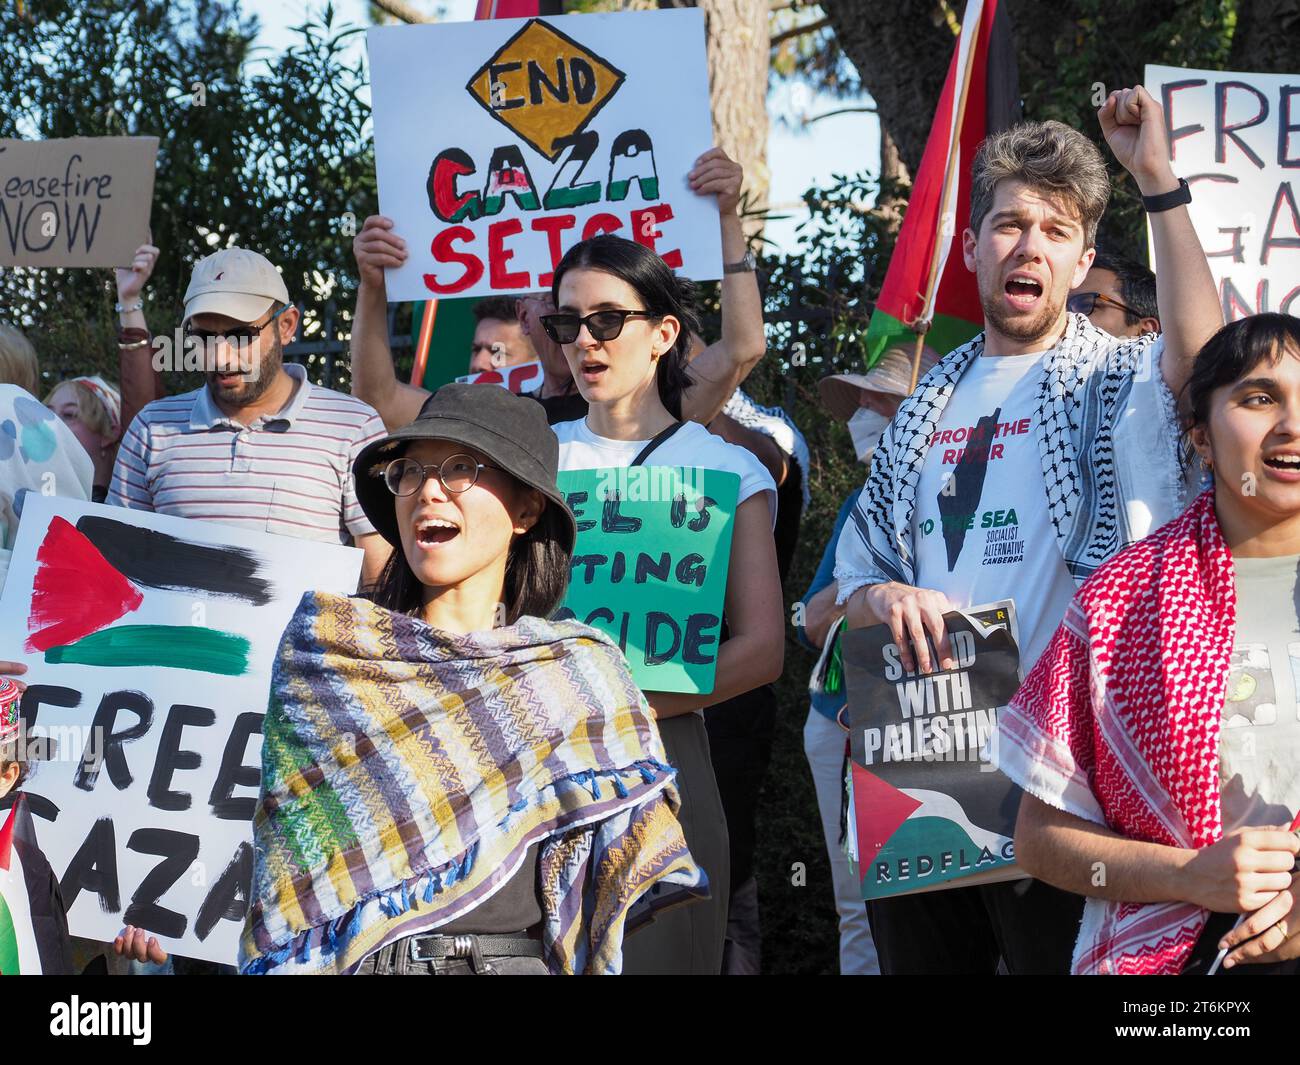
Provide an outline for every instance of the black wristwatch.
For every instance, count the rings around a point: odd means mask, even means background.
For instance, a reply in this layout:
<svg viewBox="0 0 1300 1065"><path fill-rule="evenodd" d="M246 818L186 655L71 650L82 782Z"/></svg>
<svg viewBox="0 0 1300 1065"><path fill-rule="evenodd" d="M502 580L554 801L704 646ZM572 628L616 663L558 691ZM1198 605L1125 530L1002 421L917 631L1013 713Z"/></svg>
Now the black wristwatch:
<svg viewBox="0 0 1300 1065"><path fill-rule="evenodd" d="M747 272L754 272L756 269L756 257L752 251L747 251L744 257L739 261L734 263L724 264L723 268L724 274L735 274Z"/></svg>
<svg viewBox="0 0 1300 1065"><path fill-rule="evenodd" d="M1169 192L1152 196L1141 196L1144 209L1148 214L1166 211L1176 207L1190 203L1192 198L1189 185L1185 178L1180 178L1178 188Z"/></svg>

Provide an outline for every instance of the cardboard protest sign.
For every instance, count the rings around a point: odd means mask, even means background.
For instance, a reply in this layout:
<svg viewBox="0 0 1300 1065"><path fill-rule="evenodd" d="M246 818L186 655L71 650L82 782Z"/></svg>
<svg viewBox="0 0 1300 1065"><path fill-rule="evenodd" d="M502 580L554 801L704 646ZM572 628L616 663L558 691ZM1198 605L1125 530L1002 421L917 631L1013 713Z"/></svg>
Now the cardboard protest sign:
<svg viewBox="0 0 1300 1065"><path fill-rule="evenodd" d="M623 650L639 687L646 691L712 692L740 479L737 474L696 468L638 466L561 471L557 481L578 522L569 589L558 617L574 617L607 633Z"/></svg>
<svg viewBox="0 0 1300 1065"><path fill-rule="evenodd" d="M0 644L4 656L29 666L21 711L27 736L52 738L56 756L40 765L25 787L46 855L59 876L72 934L105 942L128 922L157 935L171 953L234 964L252 873L251 825L260 781L261 722L267 706L271 668L281 634L304 592L316 588L349 595L356 589L362 553L356 549L144 512L28 494L0 607Z"/></svg>
<svg viewBox="0 0 1300 1065"><path fill-rule="evenodd" d="M158 139L154 137L119 137L26 141L0 138L0 267L129 267L136 249L148 240Z"/></svg>
<svg viewBox="0 0 1300 1065"><path fill-rule="evenodd" d="M1174 174L1187 180L1193 197L1188 209L1216 282L1226 322L1268 311L1300 315L1300 76L1200 70L1147 65L1144 85L1164 110Z"/></svg>
<svg viewBox="0 0 1300 1065"><path fill-rule="evenodd" d="M388 296L395 301L522 292L550 286L553 268L570 245L601 232L615 232L656 249L668 265L697 280L721 277L721 242L716 199L692 194L685 180L696 159L713 145L702 11L682 9L375 28L368 31L379 203L412 252L405 266L388 272Z"/></svg>
<svg viewBox="0 0 1300 1065"><path fill-rule="evenodd" d="M456 378L456 383L491 384L499 385L517 394L532 392L541 386L543 378L543 366L538 360L526 363L464 375Z"/></svg>
<svg viewBox="0 0 1300 1065"><path fill-rule="evenodd" d="M1020 794L984 748L997 731L997 716L1020 685L1013 605L1010 600L944 616L957 664L955 669L924 674L905 672L887 624L845 631L840 635L850 733L853 857L858 866L863 898L870 899L1015 878L1013 835Z"/></svg>

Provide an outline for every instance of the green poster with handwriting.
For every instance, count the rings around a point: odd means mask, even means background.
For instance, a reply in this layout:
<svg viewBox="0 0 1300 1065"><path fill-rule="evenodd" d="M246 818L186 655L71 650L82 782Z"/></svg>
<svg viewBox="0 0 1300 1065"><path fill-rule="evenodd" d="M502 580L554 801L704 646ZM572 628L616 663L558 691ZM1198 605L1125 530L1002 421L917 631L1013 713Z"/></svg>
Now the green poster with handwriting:
<svg viewBox="0 0 1300 1065"><path fill-rule="evenodd" d="M564 471L557 481L577 520L578 531L567 595L557 618L574 617L608 634L622 649L642 690L701 693L712 692L740 479L736 473L689 467L639 466Z"/></svg>

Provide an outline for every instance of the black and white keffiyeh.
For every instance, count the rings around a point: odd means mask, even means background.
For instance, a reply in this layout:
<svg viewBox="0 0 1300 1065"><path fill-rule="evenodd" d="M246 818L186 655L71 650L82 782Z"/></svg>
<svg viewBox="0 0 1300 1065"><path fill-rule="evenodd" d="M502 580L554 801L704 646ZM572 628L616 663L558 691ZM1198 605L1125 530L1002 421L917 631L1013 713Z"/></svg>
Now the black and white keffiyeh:
<svg viewBox="0 0 1300 1065"><path fill-rule="evenodd" d="M721 412L746 428L759 432L773 440L780 449L799 466L802 477L803 508L805 512L810 502L810 455L805 439L783 408L763 406L757 403L741 389L736 388Z"/></svg>
<svg viewBox="0 0 1300 1065"><path fill-rule="evenodd" d="M1138 372L1144 368L1159 377L1153 334L1123 340L1097 329L1082 315L1070 314L1062 341L1046 354L1037 403L1036 427L1049 513L1066 567L1077 585L1137 537L1131 533L1115 463L1114 432ZM842 604L861 586L888 581L916 583L912 523L917 491L929 445L950 396L966 369L984 352L984 333L948 354L921 381L890 423L877 447L864 489L839 540L835 572ZM1165 409L1149 417L1172 417L1173 400L1162 380L1158 384ZM1150 462L1165 462L1166 456L1151 455Z"/></svg>

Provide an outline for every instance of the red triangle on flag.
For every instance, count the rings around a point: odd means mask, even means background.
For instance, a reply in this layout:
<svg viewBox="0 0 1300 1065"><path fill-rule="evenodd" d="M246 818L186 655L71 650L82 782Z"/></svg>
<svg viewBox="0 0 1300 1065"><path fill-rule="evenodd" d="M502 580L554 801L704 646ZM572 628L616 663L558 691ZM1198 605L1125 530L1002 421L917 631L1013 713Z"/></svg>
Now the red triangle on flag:
<svg viewBox="0 0 1300 1065"><path fill-rule="evenodd" d="M139 589L108 562L90 540L62 517L52 518L38 552L28 624L27 650L43 652L52 647L70 644L112 623L141 605L143 597Z"/></svg>
<svg viewBox="0 0 1300 1065"><path fill-rule="evenodd" d="M898 829L922 803L854 762L852 766L854 814L856 820L859 876L865 878L876 856Z"/></svg>
<svg viewBox="0 0 1300 1065"><path fill-rule="evenodd" d="M0 829L0 869L7 872L10 868L15 824L19 804L15 802L11 807L4 824Z"/></svg>

